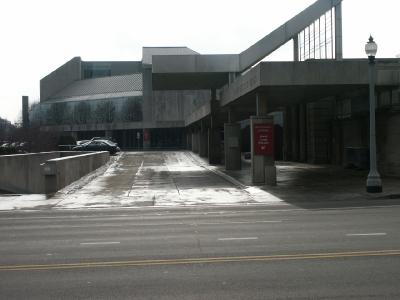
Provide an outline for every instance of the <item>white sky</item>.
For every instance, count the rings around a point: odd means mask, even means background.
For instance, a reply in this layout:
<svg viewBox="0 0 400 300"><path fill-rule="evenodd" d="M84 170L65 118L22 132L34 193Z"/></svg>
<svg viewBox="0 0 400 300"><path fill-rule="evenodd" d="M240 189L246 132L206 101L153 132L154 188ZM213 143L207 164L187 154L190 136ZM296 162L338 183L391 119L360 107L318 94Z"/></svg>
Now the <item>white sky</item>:
<svg viewBox="0 0 400 300"><path fill-rule="evenodd" d="M12 0L0 2L0 55L2 59L0 75L0 117L15 121L20 114L22 95L28 95L31 102L39 99L39 80L76 55L81 56L83 60L141 60L142 46L187 46L203 54L226 53L238 53L244 50L311 4L315 0L167 0L108 0ZM371 32L379 47L377 57L394 57L400 53L400 0L343 0L343 45L345 58L365 57L364 46ZM292 56L292 48L285 46L271 56L269 60L290 60Z"/></svg>

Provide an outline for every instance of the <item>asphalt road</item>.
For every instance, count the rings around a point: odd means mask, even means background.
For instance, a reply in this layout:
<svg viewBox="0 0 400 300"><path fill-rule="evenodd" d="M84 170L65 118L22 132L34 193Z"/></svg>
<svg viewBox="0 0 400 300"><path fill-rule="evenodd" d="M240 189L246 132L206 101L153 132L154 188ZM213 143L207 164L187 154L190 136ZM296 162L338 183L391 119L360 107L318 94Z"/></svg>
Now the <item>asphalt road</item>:
<svg viewBox="0 0 400 300"><path fill-rule="evenodd" d="M140 209L9 212L0 213L0 299L400 299L400 206L329 209L310 209L253 207L178 208L169 210L152 208Z"/></svg>

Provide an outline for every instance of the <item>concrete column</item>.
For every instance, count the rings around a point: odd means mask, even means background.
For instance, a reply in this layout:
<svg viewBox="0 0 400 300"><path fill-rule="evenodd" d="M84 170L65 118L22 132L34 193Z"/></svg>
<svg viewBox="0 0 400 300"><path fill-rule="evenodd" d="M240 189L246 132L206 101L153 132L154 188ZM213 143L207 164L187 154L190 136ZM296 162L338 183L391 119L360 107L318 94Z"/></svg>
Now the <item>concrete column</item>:
<svg viewBox="0 0 400 300"><path fill-rule="evenodd" d="M235 110L231 107L229 107L228 110L228 123L232 123L236 122L236 115Z"/></svg>
<svg viewBox="0 0 400 300"><path fill-rule="evenodd" d="M112 134L112 130L106 130L105 133L105 137L109 139L111 139L113 135Z"/></svg>
<svg viewBox="0 0 400 300"><path fill-rule="evenodd" d="M151 145L151 134L150 129L143 129L143 149L150 149Z"/></svg>
<svg viewBox="0 0 400 300"><path fill-rule="evenodd" d="M267 101L266 97L260 93L257 93L256 96L256 110L257 116L267 116L268 112Z"/></svg>
<svg viewBox="0 0 400 300"><path fill-rule="evenodd" d="M192 151L195 153L199 153L199 133L200 132L196 131L192 133Z"/></svg>
<svg viewBox="0 0 400 300"><path fill-rule="evenodd" d="M192 133L189 129L186 133L186 149L188 150L192 150Z"/></svg>
<svg viewBox="0 0 400 300"><path fill-rule="evenodd" d="M299 113L298 106L296 105L292 105L290 109L291 111L291 121L290 126L291 124L291 141L292 139L291 146L291 156L293 161L299 161L300 156L299 153Z"/></svg>
<svg viewBox="0 0 400 300"><path fill-rule="evenodd" d="M290 110L287 106L286 108L283 113L284 113L284 124L283 129L284 133L283 144L283 150L284 148L283 154L283 158L286 162L292 159L291 154L291 141L292 143L291 136L291 112Z"/></svg>
<svg viewBox="0 0 400 300"><path fill-rule="evenodd" d="M224 142L225 164L225 170L241 170L241 149L240 132L240 124L232 123L224 123Z"/></svg>
<svg viewBox="0 0 400 300"><path fill-rule="evenodd" d="M216 90L212 88L211 99L211 107L210 126L208 129L208 156L210 164L220 164L222 158L221 135L220 128L218 118L219 104L216 98Z"/></svg>
<svg viewBox="0 0 400 300"><path fill-rule="evenodd" d="M335 57L340 60L343 59L342 39L342 5L340 2L335 8Z"/></svg>
<svg viewBox="0 0 400 300"><path fill-rule="evenodd" d="M301 162L306 162L307 160L307 141L306 120L306 105L304 104L300 104L299 107L299 154L299 158Z"/></svg>
<svg viewBox="0 0 400 300"><path fill-rule="evenodd" d="M276 185L276 170L274 158L273 156L259 155L255 154L255 142L254 128L256 124L263 124L267 123L273 125L273 118L269 117L259 116L251 116L250 120L251 128L251 157L252 165L251 163L252 179L252 183L256 185L265 185L263 184Z"/></svg>
<svg viewBox="0 0 400 300"><path fill-rule="evenodd" d="M276 185L276 172L275 161L273 155L269 156L263 155L255 155L255 145L256 139L254 133L254 129L256 124L272 124L272 131L274 122L272 117L267 117L268 111L267 100L265 96L260 93L256 93L256 102L257 116L250 116L251 142L251 155L252 183L261 185L265 184Z"/></svg>
<svg viewBox="0 0 400 300"><path fill-rule="evenodd" d="M123 130L122 133L122 144L119 146L122 148L126 148L128 147L127 142L127 130Z"/></svg>
<svg viewBox="0 0 400 300"><path fill-rule="evenodd" d="M293 36L293 60L295 61L299 61L299 45L298 36L297 34L294 38Z"/></svg>
<svg viewBox="0 0 400 300"><path fill-rule="evenodd" d="M70 133L72 137L76 140L78 140L78 133L75 131L73 131Z"/></svg>
<svg viewBox="0 0 400 300"><path fill-rule="evenodd" d="M208 129L208 152L209 164L213 165L220 164L221 162L221 156L222 152L221 145L221 137L220 132L218 127L211 127L209 128Z"/></svg>
<svg viewBox="0 0 400 300"><path fill-rule="evenodd" d="M231 71L228 75L228 83L229 85L233 83L234 82L236 77L236 73L232 72Z"/></svg>
<svg viewBox="0 0 400 300"><path fill-rule="evenodd" d="M201 121L201 128L199 134L199 153L200 157L207 157L208 155L208 131L204 122L205 121Z"/></svg>

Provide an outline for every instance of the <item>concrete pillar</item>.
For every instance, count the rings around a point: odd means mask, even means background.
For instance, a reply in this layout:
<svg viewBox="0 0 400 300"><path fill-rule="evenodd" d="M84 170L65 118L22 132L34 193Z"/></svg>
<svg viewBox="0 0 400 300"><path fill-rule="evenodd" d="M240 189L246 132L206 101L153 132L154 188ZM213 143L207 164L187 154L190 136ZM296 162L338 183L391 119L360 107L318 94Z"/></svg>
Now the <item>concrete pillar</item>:
<svg viewBox="0 0 400 300"><path fill-rule="evenodd" d="M292 143L291 136L291 112L290 110L287 106L283 113L284 115L284 124L283 128L284 133L283 144L283 160L288 161L292 159L291 154L291 141Z"/></svg>
<svg viewBox="0 0 400 300"><path fill-rule="evenodd" d="M240 124L232 123L224 123L224 142L225 164L225 170L241 170L241 149L240 132Z"/></svg>
<svg viewBox="0 0 400 300"><path fill-rule="evenodd" d="M237 121L236 118L236 114L235 110L231 107L229 107L228 110L228 123L233 123Z"/></svg>
<svg viewBox="0 0 400 300"><path fill-rule="evenodd" d="M343 59L342 32L342 5L340 2L339 4L335 6L335 57L340 60Z"/></svg>
<svg viewBox="0 0 400 300"><path fill-rule="evenodd" d="M297 34L294 38L293 36L293 61L299 61L299 45L298 36Z"/></svg>
<svg viewBox="0 0 400 300"><path fill-rule="evenodd" d="M306 162L307 160L307 143L306 114L306 104L300 104L299 107L299 158L301 162Z"/></svg>
<svg viewBox="0 0 400 300"><path fill-rule="evenodd" d="M70 133L72 137L76 140L78 140L78 133L75 131L73 131Z"/></svg>
<svg viewBox="0 0 400 300"><path fill-rule="evenodd" d="M267 100L265 95L258 93L256 95L256 102L257 116L250 116L251 142L251 155L252 183L257 185L258 184L262 185L266 183L272 185L276 184L276 171L275 162L273 154L273 144L269 147L272 147L272 153L269 155L262 155L256 154L255 148L260 142L260 136L256 137L255 134L255 128L262 124L265 126L269 126L269 132L273 131L272 132L272 138L273 140L274 123L273 118L267 116L268 112ZM265 136L264 132L262 138L265 142ZM269 140L268 143L272 143L274 142ZM267 136L271 137L270 135Z"/></svg>
<svg viewBox="0 0 400 300"><path fill-rule="evenodd" d="M262 155L256 154L255 148L257 142L257 138L255 135L255 129L256 125L263 124L269 124L272 131L273 131L273 118L264 116L251 116L250 120L251 128L251 153L252 169L251 167L252 174L252 183L256 185L263 185L266 183L272 185L276 184L276 170L275 163L273 155Z"/></svg>
<svg viewBox="0 0 400 300"><path fill-rule="evenodd" d="M199 156L202 157L207 157L208 155L208 131L204 122L205 121L201 121L201 128L199 134Z"/></svg>
<svg viewBox="0 0 400 300"><path fill-rule="evenodd" d="M290 108L291 112L291 123L290 121L291 129L290 128L291 136L291 156L293 161L299 161L300 157L299 156L299 113L298 106L293 104Z"/></svg>
<svg viewBox="0 0 400 300"><path fill-rule="evenodd" d="M229 85L233 83L234 82L236 77L236 73L232 72L231 72L227 75L229 76L228 79L228 83Z"/></svg>
<svg viewBox="0 0 400 300"><path fill-rule="evenodd" d="M196 131L192 133L192 151L195 153L199 153L199 133L200 132Z"/></svg>
<svg viewBox="0 0 400 300"><path fill-rule="evenodd" d="M186 133L186 149L188 150L192 150L192 133L189 129Z"/></svg>
<svg viewBox="0 0 400 300"><path fill-rule="evenodd" d="M150 129L143 129L143 149L150 149L151 145L151 134Z"/></svg>
<svg viewBox="0 0 400 300"><path fill-rule="evenodd" d="M222 156L221 135L218 117L219 105L218 101L216 99L216 89L212 89L211 94L211 107L210 126L208 129L208 156L210 164L220 164L221 162Z"/></svg>
<svg viewBox="0 0 400 300"><path fill-rule="evenodd" d="M220 164L221 162L221 156L222 152L221 145L221 135L220 131L218 127L211 127L209 128L208 129L208 152L209 164L214 165Z"/></svg>
<svg viewBox="0 0 400 300"><path fill-rule="evenodd" d="M267 101L266 97L260 93L257 93L256 96L256 110L257 116L267 116L268 112Z"/></svg>
<svg viewBox="0 0 400 300"><path fill-rule="evenodd" d="M112 136L112 130L106 130L105 133L105 137L109 139L112 139L113 134Z"/></svg>

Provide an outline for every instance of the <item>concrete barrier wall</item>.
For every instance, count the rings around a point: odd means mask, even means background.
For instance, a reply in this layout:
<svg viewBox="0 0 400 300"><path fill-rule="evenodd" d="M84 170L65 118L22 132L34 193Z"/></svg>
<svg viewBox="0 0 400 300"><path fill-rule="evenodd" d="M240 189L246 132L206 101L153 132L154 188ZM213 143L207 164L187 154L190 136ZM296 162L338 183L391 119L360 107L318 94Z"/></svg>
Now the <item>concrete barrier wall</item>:
<svg viewBox="0 0 400 300"><path fill-rule="evenodd" d="M48 161L52 162L51 166L54 164L58 174L56 187L62 186L63 187L96 169L107 162L110 154L102 152L93 153L72 151L65 151L63 152L47 152L26 154L8 155L0 156L0 190L16 193L42 194L46 192L45 174L43 169Z"/></svg>
<svg viewBox="0 0 400 300"><path fill-rule="evenodd" d="M11 192L18 193L44 193L44 176L41 175L41 164L48 160L60 157L60 152L41 152L43 153L26 154L8 155L0 156L0 189Z"/></svg>
<svg viewBox="0 0 400 300"><path fill-rule="evenodd" d="M59 190L82 177L103 165L109 161L109 152L106 151L102 152L97 152L52 159L45 162L42 167L43 167L45 193L48 194L54 193Z"/></svg>

